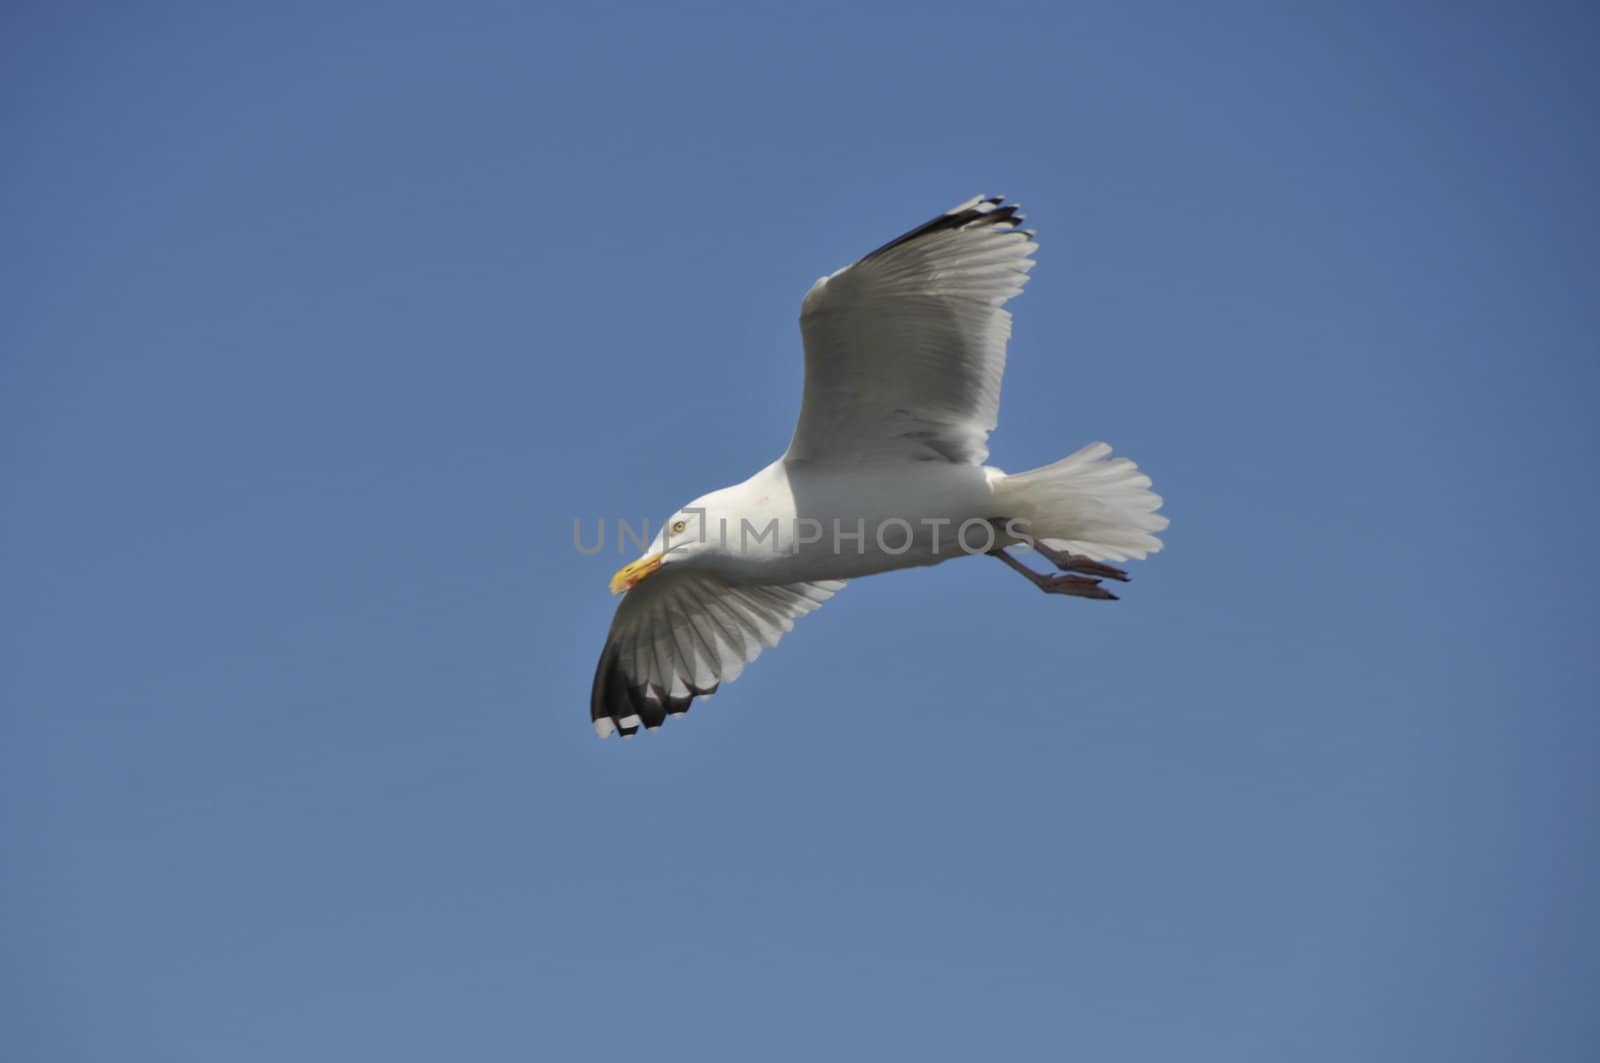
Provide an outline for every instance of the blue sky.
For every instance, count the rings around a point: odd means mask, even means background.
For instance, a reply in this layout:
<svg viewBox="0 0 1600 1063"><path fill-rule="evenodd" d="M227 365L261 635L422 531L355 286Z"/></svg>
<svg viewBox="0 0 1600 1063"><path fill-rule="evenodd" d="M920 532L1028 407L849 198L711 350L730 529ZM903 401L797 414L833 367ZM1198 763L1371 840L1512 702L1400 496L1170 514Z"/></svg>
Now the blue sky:
<svg viewBox="0 0 1600 1063"><path fill-rule="evenodd" d="M5 1055L27 1060L1406 1060L1590 1059L1599 1038L1594 830L1596 254L1595 23L1576 5L1450 11L1417 5L1294 15L1271 6L616 8L332 4L8 10L0 71L5 166L0 343L0 821ZM655 518L781 453L799 401L798 301L814 278L978 191L1015 196L1041 234L1040 264L1020 301L994 462L1027 469L1102 437L1143 464L1169 502L1169 544L1114 605L1047 597L983 559L855 583L689 719L627 745L594 740L585 707L619 557L573 550L573 518Z"/></svg>

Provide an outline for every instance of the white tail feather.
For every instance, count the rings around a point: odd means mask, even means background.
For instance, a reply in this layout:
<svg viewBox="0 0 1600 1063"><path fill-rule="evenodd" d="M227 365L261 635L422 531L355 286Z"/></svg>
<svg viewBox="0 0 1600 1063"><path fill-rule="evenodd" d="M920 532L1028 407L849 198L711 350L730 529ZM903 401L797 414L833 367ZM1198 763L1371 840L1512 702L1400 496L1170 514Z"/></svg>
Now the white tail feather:
<svg viewBox="0 0 1600 1063"><path fill-rule="evenodd" d="M1163 499L1150 490L1151 480L1128 458L1110 458L1111 446L1098 441L1051 465L1004 477L994 487L996 503L1006 517L1017 519L1026 534L1051 546L1102 561L1138 560L1163 548L1155 534L1168 526L1169 519L1157 513Z"/></svg>

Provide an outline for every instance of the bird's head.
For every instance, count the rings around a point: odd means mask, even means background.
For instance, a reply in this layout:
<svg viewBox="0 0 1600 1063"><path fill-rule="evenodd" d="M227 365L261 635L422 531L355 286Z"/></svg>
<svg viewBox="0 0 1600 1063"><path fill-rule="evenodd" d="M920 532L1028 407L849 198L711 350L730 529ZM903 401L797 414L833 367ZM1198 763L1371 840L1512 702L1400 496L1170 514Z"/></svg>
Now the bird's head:
<svg viewBox="0 0 1600 1063"><path fill-rule="evenodd" d="M622 594L665 567L698 563L727 552L724 530L727 526L725 508L714 493L698 499L677 511L665 520L642 555L616 572L610 580L612 594Z"/></svg>

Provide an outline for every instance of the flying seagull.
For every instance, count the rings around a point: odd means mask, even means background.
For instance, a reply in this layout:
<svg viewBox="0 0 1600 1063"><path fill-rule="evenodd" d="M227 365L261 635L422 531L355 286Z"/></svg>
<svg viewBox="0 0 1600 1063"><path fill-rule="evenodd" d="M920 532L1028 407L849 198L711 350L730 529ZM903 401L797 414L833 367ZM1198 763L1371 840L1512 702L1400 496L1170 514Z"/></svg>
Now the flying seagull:
<svg viewBox="0 0 1600 1063"><path fill-rule="evenodd" d="M1046 593L1115 600L1101 580L1126 581L1125 571L1106 562L1142 559L1162 546L1155 534L1168 526L1149 478L1103 443L1094 443L1051 465L1014 475L986 465L988 433L996 427L1011 316L1002 306L1020 292L1034 263L1035 233L1019 227L1023 215L1003 198L978 195L813 284L800 308L806 374L798 423L787 453L743 482L713 491L670 515L643 555L612 577L612 593L623 593L592 683L591 717L599 737L654 729L728 681L852 578L978 554L997 558ZM1057 571L1036 572L1007 551L1029 546Z"/></svg>

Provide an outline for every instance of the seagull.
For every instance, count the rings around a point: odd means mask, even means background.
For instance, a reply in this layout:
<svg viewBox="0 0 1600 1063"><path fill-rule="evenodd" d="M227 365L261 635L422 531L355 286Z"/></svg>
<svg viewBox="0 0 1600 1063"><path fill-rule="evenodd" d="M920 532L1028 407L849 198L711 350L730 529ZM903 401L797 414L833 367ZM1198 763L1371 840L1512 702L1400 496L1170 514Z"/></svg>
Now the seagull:
<svg viewBox="0 0 1600 1063"><path fill-rule="evenodd" d="M786 453L744 481L700 496L665 520L643 554L611 577L612 594L624 594L606 638L592 685L591 716L596 735L629 737L685 714L696 697L710 696L854 578L969 556L993 556L1047 594L1114 601L1103 581L1127 581L1127 572L1109 563L1144 558L1163 546L1156 534L1168 525L1148 476L1104 443L1093 443L1050 465L1013 475L987 465L987 436L995 428L1012 317L1003 305L1020 293L1034 262L1035 236L1006 197L977 195L813 284L799 314L806 363L799 421ZM1008 551L1032 548L1054 571L1038 572Z"/></svg>

